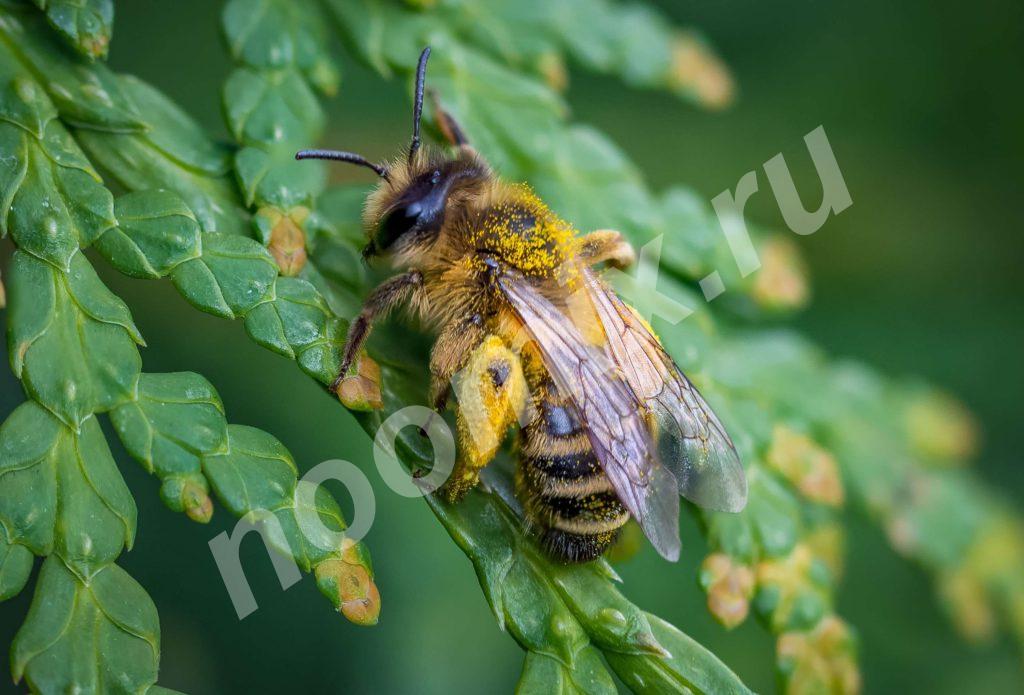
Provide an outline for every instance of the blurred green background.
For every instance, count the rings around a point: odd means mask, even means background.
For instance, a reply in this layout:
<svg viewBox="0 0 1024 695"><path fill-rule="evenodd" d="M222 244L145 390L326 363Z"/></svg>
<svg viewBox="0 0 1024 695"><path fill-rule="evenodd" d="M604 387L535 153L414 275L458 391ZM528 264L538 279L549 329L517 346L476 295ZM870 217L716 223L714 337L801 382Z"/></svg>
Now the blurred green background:
<svg viewBox="0 0 1024 695"><path fill-rule="evenodd" d="M792 323L836 355L862 358L892 373L920 375L944 385L965 401L984 425L984 447L978 466L1019 508L1024 500L1024 468L1020 464L1024 326L1019 266L1024 259L1021 210L1024 99L1018 86L1024 6L1011 0L955 5L951 2L772 3L726 0L716 3L662 3L679 22L702 29L731 67L739 84L739 101L726 113L703 113L666 96L630 90L610 80L574 73L568 96L577 118L606 130L633 157L654 185L686 182L709 199L778 152L784 153L808 201L818 186L801 137L824 124L855 203L812 236L798 239L812 270L814 300ZM120 451L116 452L139 506L139 544L120 561L149 590L161 613L163 648L161 684L191 693L282 692L298 688L329 692L506 692L514 683L523 658L516 644L496 628L470 566L421 501L400 498L383 485L370 464L370 442L347 414L290 363L254 345L239 326L197 313L166 283L137 282L106 271L103 278L128 301L150 346L143 355L147 371L197 370L218 387L231 421L262 427L283 440L304 467L338 456L362 464L377 490L377 519L368 539L384 604L380 626L358 629L330 611L309 577L283 593L255 535L243 545L243 562L261 608L241 623L236 618L206 543L234 520L220 511L205 528L163 509L156 484ZM839 612L859 629L866 692L1020 692L1024 679L1019 652L1006 640L984 648L965 646L936 607L925 574L895 557L879 531L850 514L847 570L839 595ZM229 68L218 32L219 3L205 0L119 2L110 64L154 83L221 135L219 88ZM756 691L774 691L772 638L752 621L728 634L708 616L695 578L703 543L688 516L684 524L684 557L670 566L648 550L620 569L630 599L679 626L716 652ZM388 83L345 59L342 91L331 107L330 146L354 148L372 158L391 154L407 133L409 110L404 83ZM28 594L0 606L0 644L8 645L28 606ZM762 191L747 206L753 220L783 228L773 197ZM20 385L6 369L0 373L0 416L6 416L22 398ZM0 692L12 691L6 660L0 666Z"/></svg>

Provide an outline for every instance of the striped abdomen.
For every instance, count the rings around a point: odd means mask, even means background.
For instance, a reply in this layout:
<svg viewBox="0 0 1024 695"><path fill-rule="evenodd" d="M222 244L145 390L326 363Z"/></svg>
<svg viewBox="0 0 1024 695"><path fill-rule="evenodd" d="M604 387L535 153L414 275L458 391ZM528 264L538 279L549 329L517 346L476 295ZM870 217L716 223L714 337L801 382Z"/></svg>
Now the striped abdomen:
<svg viewBox="0 0 1024 695"><path fill-rule="evenodd" d="M522 431L522 443L517 480L517 491L530 524L537 533L542 547L557 559L566 562L584 562L597 558L613 543L629 516L596 459L586 433L580 423L575 407L548 383L534 390L535 417Z"/></svg>

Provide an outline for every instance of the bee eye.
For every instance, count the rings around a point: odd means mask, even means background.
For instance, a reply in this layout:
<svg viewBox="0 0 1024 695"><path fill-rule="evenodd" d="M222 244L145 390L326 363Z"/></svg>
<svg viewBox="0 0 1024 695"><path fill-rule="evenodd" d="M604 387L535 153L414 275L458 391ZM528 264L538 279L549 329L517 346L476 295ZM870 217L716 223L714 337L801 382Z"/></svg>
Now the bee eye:
<svg viewBox="0 0 1024 695"><path fill-rule="evenodd" d="M375 247L383 251L388 249L401 237L414 230L418 233L439 229L443 221L446 201L450 189L450 185L443 185L444 176L440 170L434 170L428 174L423 175L409 187L400 200L400 204L385 216L378 229L374 242Z"/></svg>
<svg viewBox="0 0 1024 695"><path fill-rule="evenodd" d="M375 240L376 246L382 250L388 249L394 242L413 228L418 221L422 206L417 202L409 206L396 209L387 215L381 224Z"/></svg>

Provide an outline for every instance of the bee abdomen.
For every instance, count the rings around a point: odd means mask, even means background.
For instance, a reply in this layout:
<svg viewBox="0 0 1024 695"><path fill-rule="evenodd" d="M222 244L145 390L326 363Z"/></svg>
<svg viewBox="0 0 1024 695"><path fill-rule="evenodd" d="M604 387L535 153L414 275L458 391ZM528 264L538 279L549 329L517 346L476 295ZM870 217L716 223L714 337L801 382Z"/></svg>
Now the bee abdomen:
<svg viewBox="0 0 1024 695"><path fill-rule="evenodd" d="M541 405L538 417L525 428L518 478L518 490L529 522L538 533L540 544L549 554L564 562L583 562L596 559L614 542L620 529L629 517L592 451L589 440L569 406L551 403L545 400Z"/></svg>

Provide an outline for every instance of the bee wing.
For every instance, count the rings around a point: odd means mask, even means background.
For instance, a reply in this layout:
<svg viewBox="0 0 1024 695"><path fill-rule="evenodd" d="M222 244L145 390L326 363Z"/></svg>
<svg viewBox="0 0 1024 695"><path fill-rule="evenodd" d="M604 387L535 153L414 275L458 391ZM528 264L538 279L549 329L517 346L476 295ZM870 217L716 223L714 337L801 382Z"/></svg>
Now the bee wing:
<svg viewBox="0 0 1024 695"><path fill-rule="evenodd" d="M747 499L746 479L738 454L724 427L700 394L634 310L623 302L609 286L589 269L583 269L585 284L607 338L607 351L635 396L636 401L651 414L658 458L676 476L680 494L702 507L731 512L742 511Z"/></svg>
<svg viewBox="0 0 1024 695"><path fill-rule="evenodd" d="M512 271L505 271L498 278L499 287L539 348L546 367L557 387L575 402L585 426L596 457L623 504L637 520L654 546L662 556L673 561L679 558L680 547L678 524L679 502L675 478L655 457L651 436L630 391L609 359L599 348L589 345L569 318L522 276Z"/></svg>

